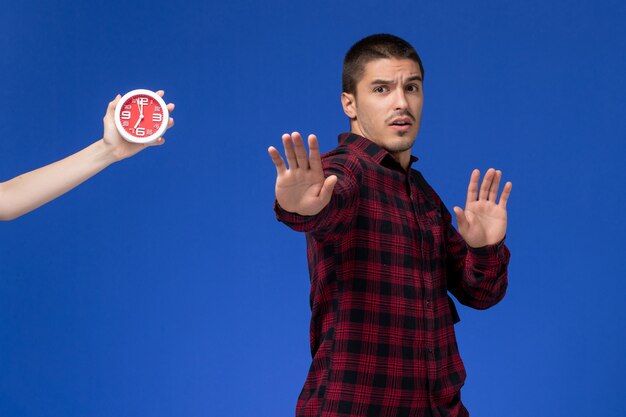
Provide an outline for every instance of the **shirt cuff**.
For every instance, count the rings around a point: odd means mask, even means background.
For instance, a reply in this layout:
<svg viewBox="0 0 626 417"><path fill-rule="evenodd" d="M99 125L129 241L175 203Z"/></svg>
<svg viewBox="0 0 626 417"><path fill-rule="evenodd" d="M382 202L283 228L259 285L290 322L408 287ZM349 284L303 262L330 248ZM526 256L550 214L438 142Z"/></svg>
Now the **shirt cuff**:
<svg viewBox="0 0 626 417"><path fill-rule="evenodd" d="M504 243L504 239L496 244L475 248L468 246L468 256L474 265L479 266L490 267L498 263L508 263L510 252Z"/></svg>
<svg viewBox="0 0 626 417"><path fill-rule="evenodd" d="M307 232L316 227L319 220L324 218L324 213L327 211L329 204L319 213L313 216L307 216L296 213L285 211L275 199L274 208L277 220L285 224L296 231Z"/></svg>

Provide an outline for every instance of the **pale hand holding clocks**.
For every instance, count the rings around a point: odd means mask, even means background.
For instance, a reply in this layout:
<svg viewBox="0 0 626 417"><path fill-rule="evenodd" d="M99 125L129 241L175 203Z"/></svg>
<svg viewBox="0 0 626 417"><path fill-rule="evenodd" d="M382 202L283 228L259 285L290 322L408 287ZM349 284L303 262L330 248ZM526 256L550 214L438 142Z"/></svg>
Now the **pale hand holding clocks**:
<svg viewBox="0 0 626 417"><path fill-rule="evenodd" d="M169 112L165 103L161 97L152 91L144 89L137 89L127 93L121 98L116 107L114 118L117 129L122 137L126 140L135 143L147 144L155 141L164 134L168 126Z"/></svg>

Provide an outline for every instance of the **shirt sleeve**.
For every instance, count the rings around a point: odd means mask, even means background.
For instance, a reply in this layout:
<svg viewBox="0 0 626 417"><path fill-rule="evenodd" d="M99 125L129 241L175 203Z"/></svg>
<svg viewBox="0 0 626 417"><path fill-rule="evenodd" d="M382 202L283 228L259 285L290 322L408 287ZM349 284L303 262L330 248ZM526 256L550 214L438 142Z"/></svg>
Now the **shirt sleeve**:
<svg viewBox="0 0 626 417"><path fill-rule="evenodd" d="M447 269L447 281L448 289L457 299L462 304L478 309L486 309L496 304L504 297L508 284L508 275L507 270L510 257L510 253L503 240L499 243L478 248L470 248L452 225L450 212L444 207L444 219L446 231Z"/></svg>
<svg viewBox="0 0 626 417"><path fill-rule="evenodd" d="M338 236L349 229L355 216L358 200L358 177L361 166L355 158L349 158L344 155L334 155L323 160L323 165L325 176L336 175L338 180L334 188L332 197L328 205L317 214L312 216L306 216L286 211L275 200L274 209L277 219L296 231L310 233L313 237L319 240Z"/></svg>

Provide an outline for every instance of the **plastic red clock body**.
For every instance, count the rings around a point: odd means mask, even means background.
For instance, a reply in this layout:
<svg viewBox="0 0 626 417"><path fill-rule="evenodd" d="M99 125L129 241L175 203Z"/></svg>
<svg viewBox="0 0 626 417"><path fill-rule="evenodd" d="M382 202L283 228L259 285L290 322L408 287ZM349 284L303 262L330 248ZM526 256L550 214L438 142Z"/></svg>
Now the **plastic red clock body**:
<svg viewBox="0 0 626 417"><path fill-rule="evenodd" d="M150 90L142 89L138 89L129 92L124 95L118 103L115 110L115 122L118 130L122 137L128 141L136 143L149 143L153 142L163 135L167 128L169 117L169 113L166 104L160 96Z"/></svg>

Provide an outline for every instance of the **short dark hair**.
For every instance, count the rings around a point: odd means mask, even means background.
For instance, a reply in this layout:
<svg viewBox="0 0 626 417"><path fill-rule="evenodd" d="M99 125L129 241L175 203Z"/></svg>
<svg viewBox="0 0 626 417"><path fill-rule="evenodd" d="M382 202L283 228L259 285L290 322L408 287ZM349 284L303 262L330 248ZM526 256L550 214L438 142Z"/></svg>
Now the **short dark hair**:
<svg viewBox="0 0 626 417"><path fill-rule="evenodd" d="M396 36L388 34L375 34L364 38L355 43L349 50L344 58L342 78L342 91L352 94L356 94L356 86L363 74L365 66L368 62L379 59L392 58L413 60L419 65L423 80L424 72L422 62L414 47L404 40Z"/></svg>

